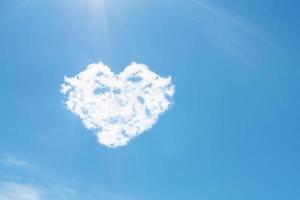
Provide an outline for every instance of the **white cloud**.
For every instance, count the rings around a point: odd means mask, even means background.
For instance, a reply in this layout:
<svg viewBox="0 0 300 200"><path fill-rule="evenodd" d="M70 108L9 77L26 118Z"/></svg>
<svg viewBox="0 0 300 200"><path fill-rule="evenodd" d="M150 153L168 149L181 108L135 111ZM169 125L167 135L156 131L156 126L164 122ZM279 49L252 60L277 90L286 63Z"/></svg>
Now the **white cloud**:
<svg viewBox="0 0 300 200"><path fill-rule="evenodd" d="M96 131L99 143L109 147L116 147L126 145L128 141L137 136L154 125L158 119L159 115L166 111L170 107L172 103L171 99L175 91L175 88L171 81L171 77L164 78L149 70L146 65L133 63L125 68L124 71L117 75L112 72L109 67L101 63L90 65L83 71L73 77L65 77L65 81L61 86L61 91L66 97L65 104L69 110L79 116L86 127Z"/></svg>
<svg viewBox="0 0 300 200"><path fill-rule="evenodd" d="M35 187L31 185L24 184L12 182L4 182L0 183L0 200L40 200L40 194L39 190Z"/></svg>
<svg viewBox="0 0 300 200"><path fill-rule="evenodd" d="M15 156L16 155L9 155L7 156L2 156L1 160L0 158L0 163L1 163L8 166L12 167L27 168L32 168L33 166L29 162L25 160Z"/></svg>

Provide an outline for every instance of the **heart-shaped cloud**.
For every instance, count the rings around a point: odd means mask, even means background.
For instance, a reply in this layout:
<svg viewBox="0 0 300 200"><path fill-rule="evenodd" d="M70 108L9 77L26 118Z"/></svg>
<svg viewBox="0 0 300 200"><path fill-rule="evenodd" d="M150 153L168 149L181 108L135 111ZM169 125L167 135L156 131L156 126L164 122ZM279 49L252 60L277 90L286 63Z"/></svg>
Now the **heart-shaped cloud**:
<svg viewBox="0 0 300 200"><path fill-rule="evenodd" d="M116 147L126 145L128 141L150 128L155 124L160 114L167 110L172 103L172 96L174 95L175 87L171 82L171 77L164 78L149 70L146 65L133 63L125 68L124 71L117 75L112 72L109 67L102 63L90 65L83 71L73 77L65 77L65 81L61 86L61 91L66 97L65 104L69 110L79 116L87 128L96 130L98 141L102 144L109 147Z"/></svg>

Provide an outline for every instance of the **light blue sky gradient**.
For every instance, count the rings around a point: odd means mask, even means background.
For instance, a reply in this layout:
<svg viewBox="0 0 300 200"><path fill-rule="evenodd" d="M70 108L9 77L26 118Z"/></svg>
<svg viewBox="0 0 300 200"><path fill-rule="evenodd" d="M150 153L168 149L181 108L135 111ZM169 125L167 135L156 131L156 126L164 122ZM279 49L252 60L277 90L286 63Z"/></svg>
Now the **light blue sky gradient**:
<svg viewBox="0 0 300 200"><path fill-rule="evenodd" d="M41 193L41 199L76 200L166 200L183 199L216 200L298 200L300 195L300 122L300 41L299 2L295 0L278 1L242 0L121 0L42 0L1 0L0 5L0 111L0 183L22 184L36 188ZM110 149L100 145L90 131L86 130L79 119L64 108L59 88L65 75L72 76L83 70L87 65L101 60L117 73L133 61L146 64L154 71L163 76L171 75L176 86L175 103L172 109L162 115L154 127L122 148Z"/></svg>

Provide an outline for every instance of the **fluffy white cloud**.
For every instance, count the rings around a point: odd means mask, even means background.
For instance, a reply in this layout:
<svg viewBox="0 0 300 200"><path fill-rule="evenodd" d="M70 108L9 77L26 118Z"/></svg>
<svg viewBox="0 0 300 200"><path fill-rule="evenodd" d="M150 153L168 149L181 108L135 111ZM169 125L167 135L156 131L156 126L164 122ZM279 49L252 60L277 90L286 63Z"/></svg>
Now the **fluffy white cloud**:
<svg viewBox="0 0 300 200"><path fill-rule="evenodd" d="M4 183L0 183L0 200L40 200L40 194L39 190L35 187L31 185L24 184L12 182L2 182Z"/></svg>
<svg viewBox="0 0 300 200"><path fill-rule="evenodd" d="M112 72L109 67L102 63L90 65L83 71L73 77L65 77L65 81L61 86L61 92L66 95L65 105L69 110L79 116L86 127L96 131L99 143L109 147L116 147L126 145L128 141L137 136L154 125L158 119L159 115L167 110L172 103L172 97L175 91L175 88L171 81L171 77L164 78L149 70L146 65L133 63L125 68L124 71L117 75Z"/></svg>

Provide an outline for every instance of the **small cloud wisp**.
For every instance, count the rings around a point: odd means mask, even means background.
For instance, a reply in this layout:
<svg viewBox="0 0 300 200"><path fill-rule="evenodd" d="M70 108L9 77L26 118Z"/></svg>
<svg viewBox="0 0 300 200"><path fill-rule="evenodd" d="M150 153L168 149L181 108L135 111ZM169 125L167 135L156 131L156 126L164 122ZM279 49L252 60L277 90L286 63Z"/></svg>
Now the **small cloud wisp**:
<svg viewBox="0 0 300 200"><path fill-rule="evenodd" d="M3 200L41 200L40 192L39 189L31 185L27 184L11 182L1 182L0 185L0 199Z"/></svg>

